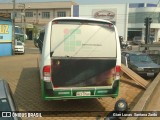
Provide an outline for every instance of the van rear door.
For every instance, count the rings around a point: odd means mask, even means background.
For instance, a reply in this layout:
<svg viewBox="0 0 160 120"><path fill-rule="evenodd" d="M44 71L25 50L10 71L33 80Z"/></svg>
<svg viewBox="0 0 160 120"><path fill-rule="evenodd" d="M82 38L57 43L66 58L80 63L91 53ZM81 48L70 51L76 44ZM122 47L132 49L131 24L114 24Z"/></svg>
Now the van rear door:
<svg viewBox="0 0 160 120"><path fill-rule="evenodd" d="M69 20L59 20L53 21L52 27L51 40L51 53L53 53L51 57L51 61L52 81L54 89L59 88L88 87L92 87L101 86L105 87L107 86L111 86L114 80L115 69L116 65L117 51L117 43L115 30L113 24L105 22L98 21L84 20Z"/></svg>

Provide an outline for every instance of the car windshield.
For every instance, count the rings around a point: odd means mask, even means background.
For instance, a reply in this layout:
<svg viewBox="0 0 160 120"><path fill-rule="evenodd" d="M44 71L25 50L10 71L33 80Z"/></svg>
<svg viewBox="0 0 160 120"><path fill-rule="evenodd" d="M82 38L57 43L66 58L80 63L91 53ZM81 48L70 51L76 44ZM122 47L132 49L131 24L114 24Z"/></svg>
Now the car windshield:
<svg viewBox="0 0 160 120"><path fill-rule="evenodd" d="M151 58L147 55L141 55L143 54L138 55L134 54L135 55L130 55L130 61L133 62L152 62Z"/></svg>
<svg viewBox="0 0 160 120"><path fill-rule="evenodd" d="M17 46L18 45L22 46L22 43L21 42L17 42Z"/></svg>

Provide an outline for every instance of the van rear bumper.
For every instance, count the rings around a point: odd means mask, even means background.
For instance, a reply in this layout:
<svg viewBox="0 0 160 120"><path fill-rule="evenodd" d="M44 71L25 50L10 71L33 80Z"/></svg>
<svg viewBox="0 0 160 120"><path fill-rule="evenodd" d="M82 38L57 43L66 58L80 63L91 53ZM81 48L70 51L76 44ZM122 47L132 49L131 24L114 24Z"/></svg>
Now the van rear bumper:
<svg viewBox="0 0 160 120"><path fill-rule="evenodd" d="M94 87L88 87L72 89L54 89L56 90L51 89L47 89L46 87L46 83L42 81L42 98L45 100L62 100L73 99L77 99L94 98L110 97L114 98L118 96L119 88L119 84L120 80L115 80L112 86L111 87L107 87L107 85L105 89L105 87L98 86ZM78 95L77 97L77 92L84 93L90 93L90 94L86 96L84 95L85 96Z"/></svg>

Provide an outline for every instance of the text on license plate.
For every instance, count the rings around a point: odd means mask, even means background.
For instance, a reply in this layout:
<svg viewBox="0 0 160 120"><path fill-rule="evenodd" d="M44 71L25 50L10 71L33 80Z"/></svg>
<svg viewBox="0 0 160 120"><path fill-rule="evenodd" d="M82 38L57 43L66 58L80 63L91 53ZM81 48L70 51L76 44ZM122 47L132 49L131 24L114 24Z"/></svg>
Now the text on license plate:
<svg viewBox="0 0 160 120"><path fill-rule="evenodd" d="M147 73L147 76L154 76L154 73Z"/></svg>
<svg viewBox="0 0 160 120"><path fill-rule="evenodd" d="M91 94L91 92L89 91L82 91L80 92L76 92L76 96L90 96Z"/></svg>

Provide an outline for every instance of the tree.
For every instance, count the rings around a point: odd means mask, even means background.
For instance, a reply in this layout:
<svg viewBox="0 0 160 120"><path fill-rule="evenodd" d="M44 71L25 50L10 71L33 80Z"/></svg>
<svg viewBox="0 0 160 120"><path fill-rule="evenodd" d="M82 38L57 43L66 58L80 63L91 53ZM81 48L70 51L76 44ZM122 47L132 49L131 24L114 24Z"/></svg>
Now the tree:
<svg viewBox="0 0 160 120"><path fill-rule="evenodd" d="M33 30L33 37L34 39L37 38L38 32L39 34L38 27L34 25Z"/></svg>

